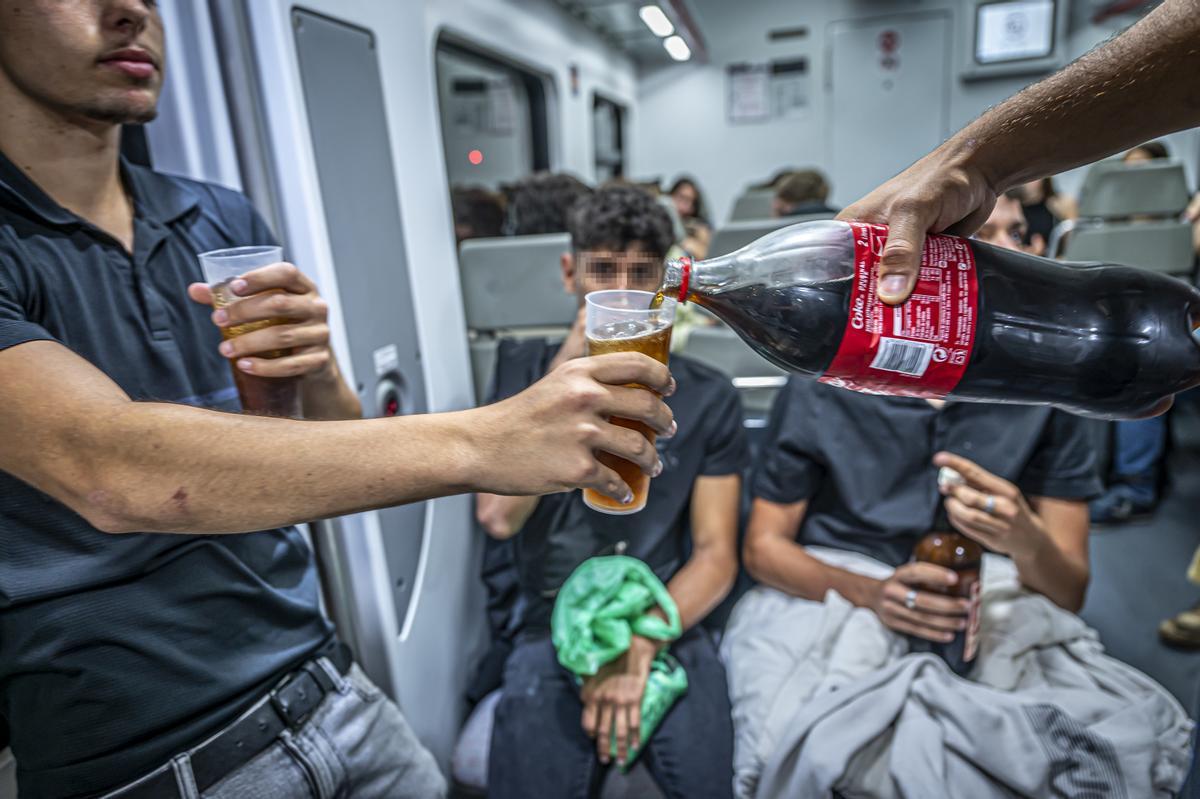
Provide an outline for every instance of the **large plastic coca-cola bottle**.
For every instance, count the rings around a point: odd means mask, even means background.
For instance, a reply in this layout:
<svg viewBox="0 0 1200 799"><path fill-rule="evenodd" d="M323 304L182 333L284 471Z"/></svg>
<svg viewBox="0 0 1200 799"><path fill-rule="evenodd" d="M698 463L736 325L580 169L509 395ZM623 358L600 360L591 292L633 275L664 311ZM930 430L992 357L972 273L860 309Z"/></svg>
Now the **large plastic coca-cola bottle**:
<svg viewBox="0 0 1200 799"><path fill-rule="evenodd" d="M779 229L729 255L698 262L685 259L668 262L661 294L700 304L722 319L758 352L784 369L857 391L906 396L1053 405L1078 413L1110 418L1143 416L1170 395L1200 383L1200 344L1192 335L1200 320L1200 291L1176 278L1127 266L1061 263L952 236L930 235L925 241L920 279L909 302L891 307L876 299L877 265L888 232L885 226L831 220L802 223Z"/></svg>

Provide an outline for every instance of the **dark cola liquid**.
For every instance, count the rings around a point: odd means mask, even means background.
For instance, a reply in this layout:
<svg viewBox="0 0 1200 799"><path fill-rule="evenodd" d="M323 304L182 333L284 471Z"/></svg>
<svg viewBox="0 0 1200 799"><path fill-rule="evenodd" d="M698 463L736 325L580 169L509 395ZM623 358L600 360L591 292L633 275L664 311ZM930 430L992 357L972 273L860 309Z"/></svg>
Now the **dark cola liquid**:
<svg viewBox="0 0 1200 799"><path fill-rule="evenodd" d="M1136 416L1144 413L1166 397L1200 383L1200 349L1191 333L1200 318L1200 291L1170 276L1122 266L1053 265L1028 255L972 241L979 281L978 325L971 357L962 379L950 396L961 400L1054 405L1073 412L1104 417ZM819 377L826 370L838 349L845 327L851 290L850 278L812 284L771 287L747 286L709 295L694 294L689 299L713 310L764 357L787 370Z"/></svg>

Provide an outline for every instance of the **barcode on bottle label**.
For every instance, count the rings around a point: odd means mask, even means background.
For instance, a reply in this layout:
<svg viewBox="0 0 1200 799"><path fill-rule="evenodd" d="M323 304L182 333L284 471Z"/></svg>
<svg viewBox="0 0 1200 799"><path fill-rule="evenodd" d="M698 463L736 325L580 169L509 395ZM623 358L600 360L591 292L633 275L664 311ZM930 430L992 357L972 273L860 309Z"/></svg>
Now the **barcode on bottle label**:
<svg viewBox="0 0 1200 799"><path fill-rule="evenodd" d="M933 343L912 341L883 337L879 341L879 351L870 365L872 369L899 373L915 377L923 376L929 365L935 349Z"/></svg>

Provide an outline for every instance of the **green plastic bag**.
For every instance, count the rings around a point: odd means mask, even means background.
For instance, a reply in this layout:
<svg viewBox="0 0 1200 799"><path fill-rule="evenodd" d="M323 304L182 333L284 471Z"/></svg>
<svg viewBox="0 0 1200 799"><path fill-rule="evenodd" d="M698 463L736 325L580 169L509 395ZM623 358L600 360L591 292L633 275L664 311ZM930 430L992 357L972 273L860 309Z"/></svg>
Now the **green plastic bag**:
<svg viewBox="0 0 1200 799"><path fill-rule="evenodd" d="M646 564L634 558L623 556L590 558L575 570L559 590L551 621L552 638L559 662L579 679L596 674L602 666L618 658L628 650L633 634L660 641L673 641L681 635L681 626L677 607L664 585ZM643 747L675 701L688 689L686 672L676 659L663 651L652 662L641 706L640 740ZM627 771L640 753L640 748L631 750L623 768ZM648 612L657 606L666 614L666 620ZM614 760L618 757L614 729L611 752Z"/></svg>

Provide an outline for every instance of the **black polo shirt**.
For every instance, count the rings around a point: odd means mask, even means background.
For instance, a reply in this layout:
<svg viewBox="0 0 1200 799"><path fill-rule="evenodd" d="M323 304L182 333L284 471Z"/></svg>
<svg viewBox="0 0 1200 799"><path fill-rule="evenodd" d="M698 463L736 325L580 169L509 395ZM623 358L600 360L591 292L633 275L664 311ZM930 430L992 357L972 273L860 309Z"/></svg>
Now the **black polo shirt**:
<svg viewBox="0 0 1200 799"><path fill-rule="evenodd" d="M942 505L931 457L941 450L960 455L1018 486L1026 495L1085 500L1101 493L1095 454L1085 420L1047 407L951 402L939 410L922 399L873 396L844 390L793 376L775 401L766 444L753 480L753 495L782 505L809 500L798 537L800 543L860 552L894 566L907 562L917 541L932 529Z"/></svg>
<svg viewBox="0 0 1200 799"><path fill-rule="evenodd" d="M240 535L105 534L52 498L0 470L0 712L9 720L21 798L81 796L112 788L155 767L236 717L272 680L305 659L332 634L318 607L317 577L310 551L295 528ZM187 298L186 285L203 279L196 253L221 247L272 243L274 238L245 198L234 192L122 164L123 177L135 200L134 254L130 256L116 240L55 203L0 154L0 350L37 340L58 341L103 371L133 398L235 410L239 407L228 363L216 350L220 338L207 310ZM236 458L236 441L213 442Z"/></svg>
<svg viewBox="0 0 1200 799"><path fill-rule="evenodd" d="M611 516L586 507L580 491L544 496L515 539L522 611L521 628L535 632L548 630L555 593L572 571L587 558L597 555L620 553L645 561L665 584L689 557L691 539L689 511L694 481L697 477L739 474L746 465L746 448L739 399L728 377L687 357L672 356L670 366L678 391L666 401L677 422L678 434L670 439L658 439L657 446L665 471L651 482L648 505L637 514ZM499 347L492 400L514 395L544 376L559 347L540 339L503 341Z"/></svg>

